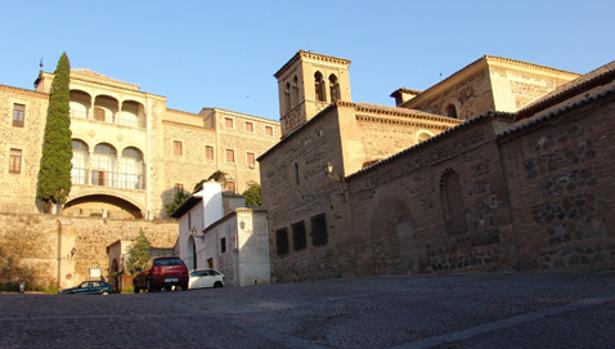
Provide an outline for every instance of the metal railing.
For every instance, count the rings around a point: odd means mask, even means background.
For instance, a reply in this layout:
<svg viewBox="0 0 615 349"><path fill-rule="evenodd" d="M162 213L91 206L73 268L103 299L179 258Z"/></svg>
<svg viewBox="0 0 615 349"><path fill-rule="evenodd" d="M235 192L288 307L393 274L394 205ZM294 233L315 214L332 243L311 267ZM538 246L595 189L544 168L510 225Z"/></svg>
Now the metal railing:
<svg viewBox="0 0 615 349"><path fill-rule="evenodd" d="M88 170L81 168L72 168L72 183L86 185L86 184L106 187L120 189L141 190L145 190L145 179L143 175L131 173L118 172L98 170L91 170L88 177Z"/></svg>

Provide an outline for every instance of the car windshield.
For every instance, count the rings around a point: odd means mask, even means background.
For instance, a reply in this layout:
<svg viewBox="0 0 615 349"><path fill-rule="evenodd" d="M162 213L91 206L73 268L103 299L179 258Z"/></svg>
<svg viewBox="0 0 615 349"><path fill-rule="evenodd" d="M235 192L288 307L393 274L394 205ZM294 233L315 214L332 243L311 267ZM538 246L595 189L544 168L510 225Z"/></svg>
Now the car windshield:
<svg viewBox="0 0 615 349"><path fill-rule="evenodd" d="M159 266L181 265L183 264L183 261L179 258L166 258L164 259L158 259L154 260L154 265Z"/></svg>

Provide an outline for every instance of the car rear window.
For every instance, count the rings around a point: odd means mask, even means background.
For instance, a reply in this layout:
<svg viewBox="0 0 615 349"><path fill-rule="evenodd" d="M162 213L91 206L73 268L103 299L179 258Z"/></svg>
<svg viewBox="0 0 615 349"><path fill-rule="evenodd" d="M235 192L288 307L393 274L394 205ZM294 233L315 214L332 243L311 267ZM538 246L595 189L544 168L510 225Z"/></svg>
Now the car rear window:
<svg viewBox="0 0 615 349"><path fill-rule="evenodd" d="M158 259L154 260L154 265L159 266L181 265L183 265L184 264L182 260L179 258L166 258L164 259Z"/></svg>

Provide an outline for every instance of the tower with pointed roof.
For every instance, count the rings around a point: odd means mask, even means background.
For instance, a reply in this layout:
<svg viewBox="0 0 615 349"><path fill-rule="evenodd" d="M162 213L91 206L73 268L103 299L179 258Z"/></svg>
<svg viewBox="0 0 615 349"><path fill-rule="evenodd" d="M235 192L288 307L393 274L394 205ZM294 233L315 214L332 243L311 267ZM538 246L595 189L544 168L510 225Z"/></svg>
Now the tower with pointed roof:
<svg viewBox="0 0 615 349"><path fill-rule="evenodd" d="M279 106L282 131L282 137L286 136L302 125L332 103L339 101L351 101L350 84L348 71L351 61L346 59L300 50L273 75L278 81Z"/></svg>

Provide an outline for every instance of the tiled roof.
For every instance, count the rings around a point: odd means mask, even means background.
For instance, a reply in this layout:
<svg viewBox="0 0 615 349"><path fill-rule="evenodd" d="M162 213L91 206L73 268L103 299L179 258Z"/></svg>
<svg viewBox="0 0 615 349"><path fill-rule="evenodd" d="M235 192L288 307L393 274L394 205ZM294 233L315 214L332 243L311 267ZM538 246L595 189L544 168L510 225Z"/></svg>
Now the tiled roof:
<svg viewBox="0 0 615 349"><path fill-rule="evenodd" d="M329 105L315 116L289 134L258 157L258 161L264 158L277 148L291 139L293 135L302 131L307 126L319 119L329 111L332 109L339 107L348 107L353 108L358 112L378 113L384 115L403 117L411 117L429 121L444 122L449 122L452 126L458 123L460 121L444 116L425 112L413 109L387 106L374 104L362 103L356 103L344 101L339 101Z"/></svg>
<svg viewBox="0 0 615 349"><path fill-rule="evenodd" d="M580 92L599 85L605 84L613 80L615 76L615 60L590 72L564 84L555 90L547 94L517 112L519 120L520 119L526 118L534 114L538 111L543 110L548 107L552 106L576 95Z"/></svg>
<svg viewBox="0 0 615 349"><path fill-rule="evenodd" d="M554 108L550 108L551 105L531 117L523 119L515 124L514 126L498 134L497 137L502 138L513 134L549 120L568 110L573 109L591 102L595 100L615 94L615 82L613 82L613 78L611 78L611 83L599 86L586 93L582 90L579 94L570 98L563 103L556 104Z"/></svg>
<svg viewBox="0 0 615 349"><path fill-rule="evenodd" d="M391 93L390 96L391 97L395 98L397 96L401 93L405 93L415 95L422 93L422 91L417 89L413 89L404 87L401 87Z"/></svg>
<svg viewBox="0 0 615 349"><path fill-rule="evenodd" d="M43 98L49 98L49 94L32 90L17 87L6 85L0 84L0 89L9 91L21 94L33 96Z"/></svg>
<svg viewBox="0 0 615 349"><path fill-rule="evenodd" d="M318 60L327 62L331 62L346 65L350 65L351 61L347 59L326 55L316 53L308 51L300 50L290 59L275 73L274 72L274 77L278 78L291 66L302 57L310 58Z"/></svg>
<svg viewBox="0 0 615 349"><path fill-rule="evenodd" d="M428 145L438 141L443 138L465 129L471 125L478 123L480 121L490 118L496 118L508 120L512 122L515 114L502 112L488 112L472 118L460 124L436 135L426 140L408 148L389 157L376 162L346 177L346 179L351 179L374 168L390 162L400 157L423 148Z"/></svg>
<svg viewBox="0 0 615 349"><path fill-rule="evenodd" d="M460 69L456 71L444 79L433 85L420 93L417 97L422 95L429 91L430 91L437 87L442 85L446 82L465 71L471 67L476 65L482 62L486 62L489 60L516 64L553 72L556 72L574 75L580 75L577 73L563 70L542 65L532 63L525 61L491 55L484 55ZM408 101L403 105L408 105L412 103L412 101L416 101L416 97Z"/></svg>

